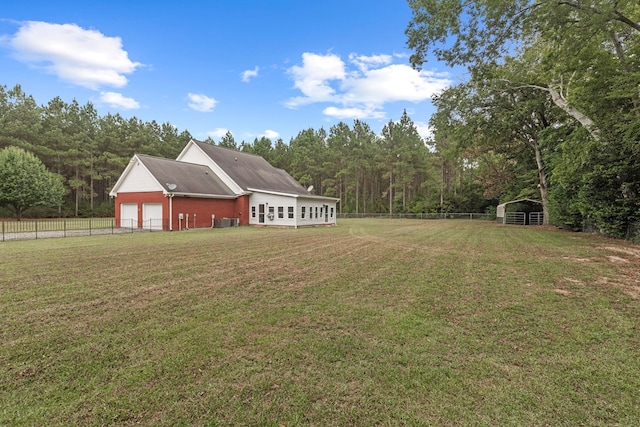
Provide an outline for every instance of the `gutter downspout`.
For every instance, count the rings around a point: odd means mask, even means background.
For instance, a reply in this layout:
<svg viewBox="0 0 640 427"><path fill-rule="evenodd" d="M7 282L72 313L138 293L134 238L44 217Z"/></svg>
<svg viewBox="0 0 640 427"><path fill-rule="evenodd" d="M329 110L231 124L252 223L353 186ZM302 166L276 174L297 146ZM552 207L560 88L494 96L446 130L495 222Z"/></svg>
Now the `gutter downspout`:
<svg viewBox="0 0 640 427"><path fill-rule="evenodd" d="M172 208L172 200L174 195L175 194L171 193L168 195L169 199L169 231L173 231L172 219L173 217Z"/></svg>

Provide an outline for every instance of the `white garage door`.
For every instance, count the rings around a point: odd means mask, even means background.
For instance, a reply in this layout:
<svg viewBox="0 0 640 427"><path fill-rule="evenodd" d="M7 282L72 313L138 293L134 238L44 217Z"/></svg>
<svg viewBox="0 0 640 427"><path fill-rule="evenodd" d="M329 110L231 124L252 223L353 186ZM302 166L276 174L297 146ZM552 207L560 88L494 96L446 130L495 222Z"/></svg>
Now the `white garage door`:
<svg viewBox="0 0 640 427"><path fill-rule="evenodd" d="M163 221L162 214L162 204L156 203L143 203L143 228L151 230L162 230Z"/></svg>
<svg viewBox="0 0 640 427"><path fill-rule="evenodd" d="M121 203L120 216L120 227L127 228L138 228L138 210L137 203Z"/></svg>

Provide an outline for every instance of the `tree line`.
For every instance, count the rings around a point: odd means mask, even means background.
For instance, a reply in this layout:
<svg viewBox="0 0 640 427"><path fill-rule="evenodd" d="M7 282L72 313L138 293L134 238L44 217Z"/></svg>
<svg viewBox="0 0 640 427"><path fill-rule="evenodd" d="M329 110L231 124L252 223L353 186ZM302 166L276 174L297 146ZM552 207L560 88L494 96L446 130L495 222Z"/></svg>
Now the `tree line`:
<svg viewBox="0 0 640 427"><path fill-rule="evenodd" d="M398 121L389 120L378 136L364 121L356 120L351 125L341 122L326 130L309 128L301 131L287 143L280 139L273 141L263 136L252 141L236 142L230 131L217 142L208 137L205 142L262 156L274 166L285 170L306 187L311 187L314 194L340 198L339 210L350 213L393 213L451 211L462 212L484 212L487 207L495 205L495 200L484 199L477 175L469 165L446 159L420 136L414 123L405 111ZM35 155L51 173L58 174L65 190L63 202L52 208L40 207L25 211L25 216L100 216L113 214L113 203L109 197L109 192L133 155L137 153L175 159L192 137L188 130L181 131L169 123L145 122L135 117L125 118L118 114L99 115L91 103L81 105L75 100L67 103L57 96L44 105L40 105L18 85L11 88L0 86L0 148L17 147Z"/></svg>
<svg viewBox="0 0 640 427"><path fill-rule="evenodd" d="M640 217L640 3L630 0L511 0L486 0L471 2L464 0L438 0L429 2L409 0L413 15L406 31L408 46L413 50L412 65L418 69L434 57L452 66L462 66L468 70L468 79L446 90L435 99L437 110L431 120L436 150L447 160L475 164L486 195L504 201L527 197L542 200L546 222L575 230L594 230L616 237L637 237L635 229Z"/></svg>

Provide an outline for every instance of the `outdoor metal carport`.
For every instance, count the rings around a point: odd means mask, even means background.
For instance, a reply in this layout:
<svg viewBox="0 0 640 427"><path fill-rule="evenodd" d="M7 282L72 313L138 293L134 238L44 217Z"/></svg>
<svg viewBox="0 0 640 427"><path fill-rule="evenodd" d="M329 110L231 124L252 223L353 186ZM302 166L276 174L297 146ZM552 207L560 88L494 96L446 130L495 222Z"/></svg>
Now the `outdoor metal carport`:
<svg viewBox="0 0 640 427"><path fill-rule="evenodd" d="M544 221L544 218L542 210L542 202L534 199L523 198L503 203L497 206L496 213L496 219L499 224L534 225L543 225ZM517 204L530 205L526 210L518 211L507 211L507 205ZM540 205L539 208L535 205Z"/></svg>

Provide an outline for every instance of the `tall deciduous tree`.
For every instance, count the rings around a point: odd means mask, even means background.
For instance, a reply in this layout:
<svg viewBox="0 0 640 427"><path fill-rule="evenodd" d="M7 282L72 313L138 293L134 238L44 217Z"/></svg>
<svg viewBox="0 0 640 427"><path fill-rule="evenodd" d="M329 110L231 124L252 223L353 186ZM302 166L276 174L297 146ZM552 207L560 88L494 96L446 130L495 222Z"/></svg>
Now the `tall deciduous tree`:
<svg viewBox="0 0 640 427"><path fill-rule="evenodd" d="M517 122L520 140L525 134L536 155L539 188L544 201L547 192L560 222L568 220L574 225L587 219L604 218L619 225L634 221L633 208L619 209L619 206L637 206L635 171L628 159L637 157L635 146L640 138L640 94L637 89L640 83L640 3L630 0L592 0L587 2L575 0L483 0L472 2L461 0L408 0L414 16L406 31L409 45L414 51L410 62L418 68L427 62L431 53L450 64L467 66L474 84L494 88L491 103L507 94L517 94L513 120ZM486 129L491 139L502 140L515 130L493 126ZM545 106L543 116L539 107L544 105L534 91L564 114L564 118L552 108ZM602 170L618 171L602 181ZM595 227L604 231L610 229L603 220ZM614 147L614 155L604 155ZM620 225L613 234L620 235ZM483 108L482 102L475 107ZM561 208L562 203L570 209Z"/></svg>
<svg viewBox="0 0 640 427"><path fill-rule="evenodd" d="M60 204L65 192L59 175L49 172L41 161L32 154L16 147L10 146L0 151L0 206L5 206L13 209L19 221L25 209L36 206L56 206Z"/></svg>

